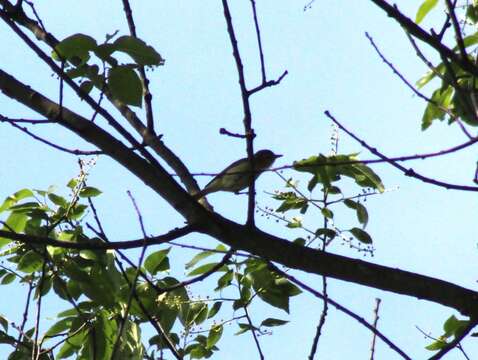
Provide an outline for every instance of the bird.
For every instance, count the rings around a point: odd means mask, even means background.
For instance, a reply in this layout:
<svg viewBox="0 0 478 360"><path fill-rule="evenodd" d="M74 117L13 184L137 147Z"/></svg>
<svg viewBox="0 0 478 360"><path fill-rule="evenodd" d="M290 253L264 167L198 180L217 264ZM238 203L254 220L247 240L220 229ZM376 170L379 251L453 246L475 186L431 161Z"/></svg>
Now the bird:
<svg viewBox="0 0 478 360"><path fill-rule="evenodd" d="M250 185L251 180L250 176L252 169L250 160L246 157L236 161L229 165L210 181L204 188L204 189L193 195L194 199L199 199L211 193L221 191L234 192L236 193L246 188ZM278 155L269 150L266 149L255 152L254 156L253 167L254 165L254 172L253 176L254 180L265 170L271 166L277 158L282 157L282 155Z"/></svg>

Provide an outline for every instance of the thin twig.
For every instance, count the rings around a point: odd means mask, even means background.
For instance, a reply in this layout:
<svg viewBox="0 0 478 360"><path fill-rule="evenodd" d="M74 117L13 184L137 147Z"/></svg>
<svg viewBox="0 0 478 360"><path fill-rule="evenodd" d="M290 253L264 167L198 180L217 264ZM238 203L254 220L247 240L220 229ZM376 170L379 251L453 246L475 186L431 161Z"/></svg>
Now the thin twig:
<svg viewBox="0 0 478 360"><path fill-rule="evenodd" d="M430 178L417 173L411 168L407 169L390 158L384 155L375 148L372 147L353 133L348 130L333 117L329 112L330 111L325 111L325 115L335 123L345 132L350 136L373 154L377 156L386 162L387 162L401 171L407 176L415 178L430 184L448 189L478 192L478 187L468 186L464 185L460 185L448 183Z"/></svg>
<svg viewBox="0 0 478 360"><path fill-rule="evenodd" d="M445 3L448 11L448 15L450 18L455 32L455 36L458 47L462 58L464 62L469 62L469 60L468 56L466 52L466 49L462 35L462 32L459 26L459 24L455 13L454 6L451 2L450 0L445 0Z"/></svg>
<svg viewBox="0 0 478 360"><path fill-rule="evenodd" d="M16 349L18 352L19 346L21 342L22 335L24 331L25 326L28 319L28 315L31 297L32 291L34 287L32 282L31 279L28 283L29 289L27 295L25 307L24 309L22 322L19 329L19 334L17 340L17 344Z"/></svg>
<svg viewBox="0 0 478 360"><path fill-rule="evenodd" d="M451 49L444 45L439 37L428 33L419 26L412 20L399 11L396 5L390 5L387 1L381 0L370 0L376 5L386 12L388 16L392 17L394 19L412 35L426 43L440 53L441 55L446 57L467 71L475 75L478 75L478 68L465 59L463 59Z"/></svg>
<svg viewBox="0 0 478 360"><path fill-rule="evenodd" d="M14 122L7 122L12 126L18 129L34 139L55 149L64 152L77 156L82 155L87 156L100 155L105 153L102 151L96 150L88 151L76 149L69 149L60 145L56 144L37 135L33 133L28 129L19 125Z"/></svg>
<svg viewBox="0 0 478 360"><path fill-rule="evenodd" d="M266 83L266 75L264 59L260 30L259 24L257 16L257 12L255 0L250 0L252 9L255 28L258 45L261 67L262 83Z"/></svg>
<svg viewBox="0 0 478 360"><path fill-rule="evenodd" d="M275 86L279 85L285 76L288 75L288 71L286 69L279 77L277 80L269 80L256 87L249 90L248 89L248 94L251 95L266 88Z"/></svg>
<svg viewBox="0 0 478 360"><path fill-rule="evenodd" d="M145 102L145 106L147 123L147 128L151 135L154 135L155 132L154 127L154 123L152 103L152 95L149 89L149 79L147 78L144 66L139 66L140 79L141 79L143 86L143 94ZM123 4L124 11L127 21L131 36L137 38L136 27L134 21L131 7L128 0L122 0Z"/></svg>
<svg viewBox="0 0 478 360"><path fill-rule="evenodd" d="M111 359L115 359L117 350L118 350L123 333L125 325L127 321L133 298L136 291L136 286L146 250L148 246L148 237L145 229L144 224L141 213L135 199L132 195L128 189L127 193L131 200L138 217L138 219L143 236L143 246L140 255L136 269L135 275L130 288L130 293L127 302L126 307L120 321L119 327L112 351Z"/></svg>
<svg viewBox="0 0 478 360"><path fill-rule="evenodd" d="M312 344L310 352L308 359L313 360L315 356L317 349L319 340L327 317L328 311L328 302L327 281L327 277L322 275L322 286L323 304L323 308ZM328 197L328 192L324 190L323 195L323 202L325 207L329 206ZM326 236L322 236L322 251L325 252L328 244ZM329 223L329 219L324 216L323 228L327 230ZM337 152L337 148L338 144L335 144L335 153Z"/></svg>
<svg viewBox="0 0 478 360"><path fill-rule="evenodd" d="M233 55L236 65L241 93L244 116L243 122L246 136L246 142L247 156L250 163L252 171L250 175L247 218L247 225L254 228L255 189L255 183L253 174L255 169L254 162L254 156L253 144L254 132L252 126L252 116L250 107L249 96L246 84L243 65L232 21L232 19L227 0L222 0L224 15L226 21L230 42L233 49Z"/></svg>
<svg viewBox="0 0 478 360"><path fill-rule="evenodd" d="M251 300L250 298L249 303L245 303L242 307L243 309L254 340L260 359L263 360L265 359L264 355L262 350L256 333L256 329L253 324L247 308L249 304L252 299ZM238 279L237 284L237 288L239 292L239 296L241 297L241 293L242 293L240 281Z"/></svg>
<svg viewBox="0 0 478 360"><path fill-rule="evenodd" d="M379 318L379 311L381 300L380 298L376 298L376 305L374 311L374 319L373 326L376 330ZM370 360L374 360L375 349L376 339L376 334L374 333L372 337L371 349L371 353Z"/></svg>
<svg viewBox="0 0 478 360"><path fill-rule="evenodd" d="M407 355L396 345L388 338L384 335L377 329L376 329L363 318L359 316L333 300L329 296L328 302L332 305L338 310L346 314L354 319L361 324L374 333L381 339L393 350L400 355L403 359L411 360L411 358ZM287 273L281 270L271 263L269 261L269 266L272 270L285 277L289 280L312 294L317 297L323 300L324 296L320 293L314 289Z"/></svg>
<svg viewBox="0 0 478 360"><path fill-rule="evenodd" d="M392 70L394 74L398 76L402 82L418 96L427 102L432 104L441 110L447 113L451 118L455 119L457 117L450 110L442 106L416 89L401 73L383 54L378 47L371 36L370 36L368 32L365 32L365 35L370 42L372 46L383 62Z"/></svg>
<svg viewBox="0 0 478 360"><path fill-rule="evenodd" d="M40 279L36 291L38 295L37 306L37 311L35 323L35 332L33 344L32 360L38 360L40 357L40 350L38 343L39 334L40 328L40 320L42 300L43 296L42 294L44 283L45 278L46 266L47 262L46 247L44 247L43 252L43 261Z"/></svg>
<svg viewBox="0 0 478 360"><path fill-rule="evenodd" d="M49 245L64 248L84 250L86 249L95 250L120 249L127 249L138 248L142 246L144 240L141 239L135 240L114 242L108 243L97 241L92 241L88 243L77 243L66 241L58 240L48 237L22 234L4 230L0 230L0 236L16 241L29 244L34 244ZM149 245L157 245L165 243L196 231L195 227L191 225L188 225L181 228L174 229L163 235L150 237L148 241ZM5 223L0 221L3 225Z"/></svg>

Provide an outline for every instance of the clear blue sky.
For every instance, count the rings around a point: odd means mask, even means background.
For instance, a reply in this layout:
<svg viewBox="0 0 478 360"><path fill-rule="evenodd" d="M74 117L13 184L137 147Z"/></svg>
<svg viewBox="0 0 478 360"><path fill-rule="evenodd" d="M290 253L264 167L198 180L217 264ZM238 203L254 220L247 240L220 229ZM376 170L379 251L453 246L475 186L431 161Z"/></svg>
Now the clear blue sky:
<svg viewBox="0 0 478 360"><path fill-rule="evenodd" d="M277 165L284 165L319 152L328 153L331 125L322 112L328 109L346 126L386 154L395 156L440 150L467 140L457 129L441 124L433 125L425 134L420 131L420 121L425 104L410 92L376 55L364 35L367 30L388 57L412 83L427 70L414 55L401 28L369 1L316 1L309 11L302 11L306 2L257 0L261 24L268 76L276 79L286 68L289 73L281 85L259 94L253 98L254 127L257 133L256 148L270 148L285 155ZM219 0L137 2L133 8L139 36L158 50L166 60L165 66L149 74L158 131L164 135L164 140L185 162L193 172L218 171L232 161L245 155L244 142L219 135L219 128L224 127L233 132L242 132L242 111L236 71ZM387 165L374 166L388 188L400 188L368 200L370 221L367 229L374 239L375 256L366 260L439 278L476 289L477 238L476 219L478 208L475 194L444 190L409 179ZM415 360L432 355L423 348L429 343L417 330L416 326L436 337L441 336L443 323L454 311L435 304L329 279L329 296L371 321L376 296L382 299L379 328ZM183 223L181 219L157 196L108 158L100 158L88 182L104 191L97 204L111 239L123 240L140 237L140 228L125 190L131 190L143 212L148 232L158 234ZM5 197L22 187L41 188L54 184L60 188L78 172L75 158L35 142L2 123L0 135L2 161L0 197ZM47 29L60 39L79 32L94 36L99 42L115 31L126 34L127 30L120 1L69 1L41 1L36 5ZM291 320L287 326L274 329L273 336L260 337L267 359L305 359L323 306L321 302L306 294L292 299L290 316L263 305L254 306L252 317L260 321L268 316ZM331 309L318 350L319 359L369 359L371 333L353 320ZM58 84L47 67L40 62L2 22L0 32L4 50L0 67L53 99L57 98ZM449 182L471 184L476 162L476 151L468 150L439 159L409 163L414 169ZM261 79L249 2L230 1L249 84L251 88ZM227 327L219 346L222 350L214 359L257 359L250 333L234 337L237 327ZM234 220L244 221L247 199L229 194L216 194L210 198L218 212ZM3 300L0 312L19 323L25 288L2 289ZM276 207L277 203L261 192L282 189L281 179L269 172L259 180L259 205ZM52 127L37 132L71 148L91 148L70 134ZM259 227L291 240L303 234L261 217ZM31 116L31 112L3 96L0 100L1 113L15 117ZM372 156L341 132L339 151L344 152L362 151L362 159ZM394 359L399 357L378 340L376 359ZM69 95L65 100L67 105L89 116L92 111ZM363 256L337 243L329 250L353 258ZM350 223L353 219L349 210L336 212L338 225ZM303 280L320 289L321 277L297 274ZM192 256L177 251L177 259L172 261L180 275L182 261ZM477 341L465 341L463 345L468 354L478 353ZM213 242L198 236L191 236L184 242L200 244ZM413 16L418 5L406 3L402 10ZM195 291L203 295L214 285L204 284ZM58 305L50 302L48 314L52 317ZM462 359L456 349L446 359ZM233 311L223 310L226 319Z"/></svg>

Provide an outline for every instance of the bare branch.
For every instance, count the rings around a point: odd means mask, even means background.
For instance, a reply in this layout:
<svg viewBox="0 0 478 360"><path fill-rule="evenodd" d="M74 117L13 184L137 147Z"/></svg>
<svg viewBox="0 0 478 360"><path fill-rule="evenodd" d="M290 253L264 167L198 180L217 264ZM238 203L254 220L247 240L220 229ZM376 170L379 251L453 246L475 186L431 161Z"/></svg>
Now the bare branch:
<svg viewBox="0 0 478 360"><path fill-rule="evenodd" d="M332 305L338 310L343 312L357 321L364 326L370 330L386 343L393 350L400 355L403 359L411 360L411 358L405 353L389 339L378 330L374 326L370 324L363 318L328 297L328 302ZM274 271L286 278L300 287L304 289L320 299L324 299L324 296L317 291L297 279L289 274L279 269L271 263L269 263L269 267Z"/></svg>
<svg viewBox="0 0 478 360"><path fill-rule="evenodd" d="M3 230L0 230L0 236L12 240L28 244L35 244L55 246L63 248L85 250L83 249L96 250L119 249L129 249L142 247L144 243L144 239L106 243L104 242L92 241L88 243L76 243L67 241L57 240L52 238L32 235L21 234ZM180 228L176 228L165 234L160 236L148 237L148 245L159 245L181 237L196 231L196 227L189 225Z"/></svg>
<svg viewBox="0 0 478 360"><path fill-rule="evenodd" d="M374 310L374 319L373 326L376 330L377 328L377 327L379 316L379 311L381 300L382 299L376 298L376 306ZM371 353L370 360L374 360L375 349L376 339L376 334L374 333L372 338L371 349Z"/></svg>
<svg viewBox="0 0 478 360"><path fill-rule="evenodd" d="M232 21L232 19L227 0L222 0L224 12L224 17L226 21L230 42L233 49L233 55L236 65L241 93L244 116L243 122L245 131L246 141L247 156L251 165L252 173L251 171L248 200L247 223L249 227L254 227L255 190L255 183L253 174L255 169L254 164L254 153L253 146L254 132L252 126L252 115L250 107L249 96L246 84L243 65Z"/></svg>
<svg viewBox="0 0 478 360"><path fill-rule="evenodd" d="M387 162L401 171L407 176L413 177L418 179L424 182L448 189L478 192L478 187L469 186L463 185L458 185L444 182L427 177L415 172L412 168L406 168L390 158L384 155L375 148L372 147L353 133L348 130L340 123L327 111L325 111L325 115L341 128L345 132L351 137L372 153L380 158L384 161Z"/></svg>

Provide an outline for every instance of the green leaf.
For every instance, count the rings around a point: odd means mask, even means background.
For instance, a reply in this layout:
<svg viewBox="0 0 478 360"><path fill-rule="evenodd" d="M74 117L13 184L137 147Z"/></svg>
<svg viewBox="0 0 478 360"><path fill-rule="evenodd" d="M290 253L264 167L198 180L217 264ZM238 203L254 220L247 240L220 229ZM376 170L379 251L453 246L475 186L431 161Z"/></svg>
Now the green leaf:
<svg viewBox="0 0 478 360"><path fill-rule="evenodd" d="M64 208L68 207L68 201L64 198L53 193L49 193L51 194L48 194L48 198L56 205Z"/></svg>
<svg viewBox="0 0 478 360"><path fill-rule="evenodd" d="M58 352L56 358L61 359L67 358L74 354L78 352L83 345L87 342L87 338L89 330L90 329L86 328L78 332L73 335L73 331L71 331L71 336L65 342Z"/></svg>
<svg viewBox="0 0 478 360"><path fill-rule="evenodd" d="M56 60L69 60L75 57L79 58L83 64L89 59L89 51L94 50L97 46L96 40L90 36L79 33L70 36L66 38L56 45L52 53L52 57Z"/></svg>
<svg viewBox="0 0 478 360"><path fill-rule="evenodd" d="M75 178L71 179L67 184L67 188L68 187L71 189L73 189L78 185L79 181L77 178Z"/></svg>
<svg viewBox="0 0 478 360"><path fill-rule="evenodd" d="M72 323L75 318L73 317L68 317L60 320L50 327L45 334L45 336L51 336L56 335L62 332L67 332L65 331L71 328Z"/></svg>
<svg viewBox="0 0 478 360"><path fill-rule="evenodd" d="M12 195L6 198L2 205L0 207L0 212L2 212L9 208L11 206L15 204L19 201L25 198L32 197L34 196L33 192L29 189L23 189L16 192Z"/></svg>
<svg viewBox="0 0 478 360"><path fill-rule="evenodd" d="M67 285L65 281L59 277L55 276L53 280L53 289L56 294L62 299L66 300L70 300L71 295L67 290Z"/></svg>
<svg viewBox="0 0 478 360"><path fill-rule="evenodd" d="M450 108L453 98L454 92L453 86L449 86L444 89L438 89L433 92L431 99L434 102L429 102L422 117L422 130L426 130L432 123L435 119L442 120L445 118L446 112L437 106L438 105L445 109Z"/></svg>
<svg viewBox="0 0 478 360"><path fill-rule="evenodd" d="M132 36L122 36L116 40L113 44L114 49L128 54L138 65L145 66L162 65L164 64L164 60L161 56L153 47L149 46L143 41L139 39Z"/></svg>
<svg viewBox="0 0 478 360"><path fill-rule="evenodd" d="M415 20L416 24L419 24L433 8L437 5L438 1L439 0L425 0L418 9Z"/></svg>
<svg viewBox="0 0 478 360"><path fill-rule="evenodd" d="M322 215L327 218L332 219L333 219L333 215L334 216L332 211L328 208L322 208L321 211Z"/></svg>
<svg viewBox="0 0 478 360"><path fill-rule="evenodd" d="M363 204L359 203L358 204L356 211L357 211L357 215L358 221L363 225L364 229L368 223L368 218L369 220L368 213L368 212L366 208Z"/></svg>
<svg viewBox="0 0 478 360"><path fill-rule="evenodd" d="M207 319L208 309L207 305L204 303L200 302L196 302L191 304L188 310L187 315L185 321L186 326L191 326L194 322L194 324L198 325L202 323Z"/></svg>
<svg viewBox="0 0 478 360"><path fill-rule="evenodd" d="M199 262L204 259L212 255L217 254L216 252L208 251L202 251L194 256L189 262L185 264L185 268L188 269L189 269L194 266Z"/></svg>
<svg viewBox="0 0 478 360"><path fill-rule="evenodd" d="M41 293L40 290L40 286L38 286L35 288L35 292L34 297L36 300L39 296L43 296L47 294L51 289L52 285L52 281L51 277L47 275L44 279L41 288Z"/></svg>
<svg viewBox="0 0 478 360"><path fill-rule="evenodd" d="M312 156L307 159L294 162L293 166L295 170L302 172L308 172L317 177L317 181L323 184L327 189L332 187L330 183L340 180L341 175L353 178L357 184L363 187L371 187L376 189L381 192L384 192L384 187L379 177L369 167L362 163L358 162L357 154L325 156L321 154L317 156Z"/></svg>
<svg viewBox="0 0 478 360"><path fill-rule="evenodd" d="M81 204L77 204L72 208L70 210L69 214L69 219L76 220L80 218L84 215L85 211L88 207L87 205Z"/></svg>
<svg viewBox="0 0 478 360"><path fill-rule="evenodd" d="M327 237L331 240L334 239L337 234L335 230L327 228L319 228L315 233L317 237Z"/></svg>
<svg viewBox="0 0 478 360"><path fill-rule="evenodd" d="M283 192L281 193L276 195L273 197L277 200L283 200L282 204L276 209L276 212L285 212L292 209L300 209L304 208L307 204L307 199L301 198L303 197L299 197L293 192Z"/></svg>
<svg viewBox="0 0 478 360"><path fill-rule="evenodd" d="M429 71L416 82L417 88L420 89L427 84L432 80L439 74L443 75L445 72L446 68L444 64L440 63L439 65L434 68L434 69Z"/></svg>
<svg viewBox="0 0 478 360"><path fill-rule="evenodd" d="M3 230L16 232L17 233L23 232L28 219L27 215L20 213L12 212L5 222L6 225L4 225Z"/></svg>
<svg viewBox="0 0 478 360"><path fill-rule="evenodd" d="M466 12L466 18L474 24L476 24L478 21L478 8L477 6L473 4L468 6Z"/></svg>
<svg viewBox="0 0 478 360"><path fill-rule="evenodd" d="M98 45L94 51L97 56L101 59L103 60L107 60L116 49L116 46L115 48L114 44L109 43L106 43Z"/></svg>
<svg viewBox="0 0 478 360"><path fill-rule="evenodd" d="M140 78L134 70L127 66L117 66L109 71L108 78L108 85L113 97L126 104L141 107L142 103L142 94L143 90Z"/></svg>
<svg viewBox="0 0 478 360"><path fill-rule="evenodd" d="M456 336L460 334L466 327L469 323L469 321L457 319L453 314L452 316L447 319L443 327L445 332L444 337Z"/></svg>
<svg viewBox="0 0 478 360"><path fill-rule="evenodd" d="M21 213L19 212L27 213L31 211L29 210L34 210L39 208L41 205L37 202L27 202L20 204L11 206L9 210L13 212Z"/></svg>
<svg viewBox="0 0 478 360"><path fill-rule="evenodd" d="M279 308L289 313L289 298L296 295L300 294L301 290L284 278L277 275L266 267L260 266L255 268L251 266L252 271L248 273L248 278L252 279L252 286L259 297L264 301L275 307Z"/></svg>
<svg viewBox="0 0 478 360"><path fill-rule="evenodd" d="M233 277L233 272L232 270L228 270L227 272L218 279L217 284L218 284L214 291L216 291L220 290L230 285L232 281Z"/></svg>
<svg viewBox="0 0 478 360"><path fill-rule="evenodd" d="M79 194L80 197L85 198L91 197L95 197L101 194L102 193L99 189L92 187L87 186L83 188L82 188Z"/></svg>
<svg viewBox="0 0 478 360"><path fill-rule="evenodd" d="M211 349L220 339L222 335L223 331L223 326L221 325L215 325L210 329L207 340L206 347L206 348Z"/></svg>
<svg viewBox="0 0 478 360"><path fill-rule="evenodd" d="M295 238L297 239L293 240L293 243L301 246L305 246L306 242L307 241L303 238L299 237L300 238Z"/></svg>
<svg viewBox="0 0 478 360"><path fill-rule="evenodd" d="M348 171L343 173L345 175L354 178L357 184L363 187L371 187L378 190L382 194L385 190L384 186L379 176L369 167L364 164L360 163L356 163L351 165L353 170L353 175L349 175Z"/></svg>
<svg viewBox="0 0 478 360"><path fill-rule="evenodd" d="M445 339L439 338L439 339L435 341L431 344L425 347L425 349L432 351L435 351L440 350L447 345L447 343Z"/></svg>
<svg viewBox="0 0 478 360"><path fill-rule="evenodd" d="M291 222L288 222L286 226L289 228L301 228L302 226L302 222L301 218L297 217L293 217L290 221Z"/></svg>
<svg viewBox="0 0 478 360"><path fill-rule="evenodd" d="M157 251L149 255L144 262L144 266L149 273L153 275L161 271L165 271L169 270L169 261L167 256L171 248L166 249Z"/></svg>
<svg viewBox="0 0 478 360"><path fill-rule="evenodd" d="M213 262L215 263L210 263L200 266L187 274L189 276L191 276L203 274L209 271L216 266L217 266L218 262ZM228 270L227 266L223 265L222 267L215 271L222 271L227 272Z"/></svg>
<svg viewBox="0 0 478 360"><path fill-rule="evenodd" d="M289 322L284 320L273 318L268 318L263 321L262 320L261 326L269 327L280 326L285 324Z"/></svg>
<svg viewBox="0 0 478 360"><path fill-rule="evenodd" d="M361 242L366 244L370 244L373 242L372 239L369 234L365 231L359 228L358 228L355 227L350 230L349 231L353 234L355 238Z"/></svg>
<svg viewBox="0 0 478 360"><path fill-rule="evenodd" d="M195 344L190 346L192 347L191 348L189 353L191 359L199 359L207 357L209 357L211 352L210 350L206 349L204 345L200 344Z"/></svg>
<svg viewBox="0 0 478 360"><path fill-rule="evenodd" d="M36 271L40 270L43 264L43 258L38 252L31 250L30 250L22 256L19 263L18 264L18 270L19 270L26 273L32 273Z"/></svg>
<svg viewBox="0 0 478 360"><path fill-rule="evenodd" d="M218 301L213 304L213 305L209 310L207 318L209 319L215 316L219 311L223 303L219 301Z"/></svg>
<svg viewBox="0 0 478 360"><path fill-rule="evenodd" d="M367 225L368 221L368 213L366 208L361 203L354 201L350 199L344 199L344 204L348 207L356 210L357 217L359 222L364 225L364 227Z"/></svg>
<svg viewBox="0 0 478 360"><path fill-rule="evenodd" d="M350 199L346 199L343 201L346 206L350 208L355 210L356 208L357 210L357 202Z"/></svg>
<svg viewBox="0 0 478 360"><path fill-rule="evenodd" d="M240 329L239 331L235 333L235 335L239 335L244 333L250 330L259 330L253 326L250 325L246 323L238 323L238 325Z"/></svg>
<svg viewBox="0 0 478 360"><path fill-rule="evenodd" d="M8 323L9 323L7 318L6 318L2 315L0 315L0 324L3 328L5 331L6 333L8 330Z"/></svg>
<svg viewBox="0 0 478 360"><path fill-rule="evenodd" d="M81 82L80 86L79 86L82 91L87 94L89 94L93 88L94 86L93 82L89 80L87 80L82 82Z"/></svg>
<svg viewBox="0 0 478 360"><path fill-rule="evenodd" d="M11 283L12 282L16 279L16 275L12 273L8 273L2 278L1 283L2 285L6 285Z"/></svg>

